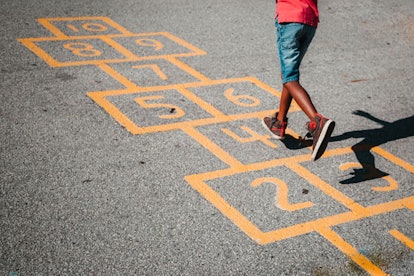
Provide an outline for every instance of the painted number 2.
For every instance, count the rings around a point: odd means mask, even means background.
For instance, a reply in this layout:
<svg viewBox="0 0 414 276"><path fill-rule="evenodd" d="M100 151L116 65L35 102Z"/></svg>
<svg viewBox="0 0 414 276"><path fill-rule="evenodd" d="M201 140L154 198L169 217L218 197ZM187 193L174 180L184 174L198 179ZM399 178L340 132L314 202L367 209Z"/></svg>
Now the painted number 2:
<svg viewBox="0 0 414 276"><path fill-rule="evenodd" d="M263 178L259 178L255 180L251 183L251 186L256 187L257 187L264 183L271 183L275 185L278 189L277 190L277 194L275 197L275 206L279 208L280 209L287 211L295 211L311 207L315 204L309 201L300 203L292 204L290 204L288 200L288 188L287 184L283 181L279 179L271 177L265 177Z"/></svg>

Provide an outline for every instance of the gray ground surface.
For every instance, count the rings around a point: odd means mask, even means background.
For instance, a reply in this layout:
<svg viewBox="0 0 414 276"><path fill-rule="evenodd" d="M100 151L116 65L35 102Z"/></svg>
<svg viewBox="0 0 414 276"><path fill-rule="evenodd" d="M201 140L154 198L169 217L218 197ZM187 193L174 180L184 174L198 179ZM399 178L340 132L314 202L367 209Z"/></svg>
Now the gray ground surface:
<svg viewBox="0 0 414 276"><path fill-rule="evenodd" d="M264 139L259 113L277 108L277 97L271 93L281 88L273 22L274 1L203 1L197 0L139 1L42 1L2 0L1 7L0 180L0 275L367 275L371 274L414 275L414 146L414 98L414 4L413 0L319 1L321 24L302 66L301 81L311 95L319 112L335 119L337 126L328 149L330 155L316 162L309 161L309 148L296 149L292 139L283 142ZM360 163L374 165L388 176L347 185L339 182L351 178L352 166L358 170ZM284 190L268 179L281 179L287 186L289 203L311 202L313 206L295 211L285 211L274 197ZM115 22L130 32L129 36L113 38L137 57L153 56L146 60L129 60L103 38L121 32L107 22ZM302 134L306 117L293 109L289 116L290 134ZM251 107L252 98L234 104L223 93L234 88L232 96L247 95L260 99L260 104ZM38 18L56 18L51 25L70 37L52 38L57 35L39 23ZM34 54L18 38L51 38L33 43L44 54ZM355 154L350 147L360 143L375 145L371 151ZM257 141L245 141L229 136L227 129L241 138L251 137L246 128L262 138ZM163 80L153 67L136 71L132 66L154 64L167 75ZM102 97L118 110L104 108L96 98L100 91L109 92ZM109 62L69 66L68 62L98 60L104 56ZM162 41L164 56L151 55L157 48L156 41ZM55 68L46 62L46 55L63 65ZM124 88L126 84L144 86L146 90ZM120 112L134 124L129 124L115 116ZM176 53L193 53L196 48L201 51L189 56L176 57ZM153 32L168 32L176 42ZM131 131L131 125L142 127L144 133ZM395 185L384 192L372 188ZM403 241L390 234L397 232L404 235ZM210 115L213 106L222 116ZM257 188L251 185L257 179L263 180ZM133 100L149 96L140 104ZM90 33L102 36L92 40Z"/></svg>

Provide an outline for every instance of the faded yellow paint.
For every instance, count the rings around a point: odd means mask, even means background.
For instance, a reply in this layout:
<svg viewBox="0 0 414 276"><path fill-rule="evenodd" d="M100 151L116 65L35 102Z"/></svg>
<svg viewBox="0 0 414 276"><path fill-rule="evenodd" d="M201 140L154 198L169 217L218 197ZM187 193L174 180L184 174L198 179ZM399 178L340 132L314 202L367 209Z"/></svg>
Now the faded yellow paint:
<svg viewBox="0 0 414 276"><path fill-rule="evenodd" d="M379 276L382 275L388 275L384 271L377 266L350 244L344 240L341 236L329 228L321 226L316 231L325 238L329 241L350 258L367 272L371 275Z"/></svg>
<svg viewBox="0 0 414 276"><path fill-rule="evenodd" d="M414 240L411 239L399 231L395 229L391 230L388 232L395 238L412 250L414 251Z"/></svg>
<svg viewBox="0 0 414 276"><path fill-rule="evenodd" d="M250 135L249 137L241 137L229 129L225 128L220 129L229 136L233 138L235 140L241 143L248 143L252 142L259 141L268 146L271 148L277 148L276 144L270 141L270 139L271 139L269 135L262 135L256 132L250 128L246 126L239 127Z"/></svg>
<svg viewBox="0 0 414 276"><path fill-rule="evenodd" d="M131 35L133 34L122 26L118 24L109 18L96 16L97 17L81 17L59 18L39 18L38 21L41 24L48 30L57 37L67 37L67 35L54 25L53 26L53 22L78 21L100 21L115 29L121 33L125 35Z"/></svg>

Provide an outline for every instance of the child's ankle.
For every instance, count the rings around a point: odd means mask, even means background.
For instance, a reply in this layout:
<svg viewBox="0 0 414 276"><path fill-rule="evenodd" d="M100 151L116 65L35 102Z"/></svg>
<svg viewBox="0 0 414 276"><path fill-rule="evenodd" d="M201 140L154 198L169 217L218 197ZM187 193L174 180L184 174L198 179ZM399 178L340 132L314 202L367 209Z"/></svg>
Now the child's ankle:
<svg viewBox="0 0 414 276"><path fill-rule="evenodd" d="M287 117L282 115L279 113L277 113L277 115L276 119L281 122L287 122Z"/></svg>

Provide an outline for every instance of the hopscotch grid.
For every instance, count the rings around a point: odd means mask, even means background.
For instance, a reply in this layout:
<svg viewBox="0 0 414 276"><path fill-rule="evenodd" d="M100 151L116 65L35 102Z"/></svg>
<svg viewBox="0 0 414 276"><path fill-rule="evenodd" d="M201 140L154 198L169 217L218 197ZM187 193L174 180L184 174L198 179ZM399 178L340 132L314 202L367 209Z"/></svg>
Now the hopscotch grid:
<svg viewBox="0 0 414 276"><path fill-rule="evenodd" d="M173 90L178 91L191 101L198 105L201 109L211 114L211 118L196 119L191 121L187 121L174 123L161 124L156 126L139 126L128 119L128 124L120 123L125 127L133 134L141 134L153 132L159 132L175 130L188 127L195 127L212 124L222 123L237 120L256 118L260 119L274 112L274 110L254 111L248 113L226 114L213 106L198 96L189 89L193 88L206 87L214 85L237 83L251 83L256 85L260 88L269 88L258 80L252 77L212 80L207 81L168 85L164 86L146 87L138 87L133 83L123 77L112 68L106 65L100 66L107 73L114 71L113 76L128 88L124 90L101 91L95 92L88 92L87 95L95 101L99 105L106 110L111 110L111 115L119 122L125 122L126 115L118 108L107 99L103 100L102 98L132 94ZM272 95L277 96L277 91L273 90L263 90ZM298 110L293 107L292 112Z"/></svg>
<svg viewBox="0 0 414 276"><path fill-rule="evenodd" d="M414 195L367 207L363 207L301 165L301 163L311 161L310 154L311 153L250 164L243 164L195 128L202 126L255 118L260 119L276 111L270 110L233 114L226 114L190 90L205 86L249 82L280 99L281 93L268 85L252 77L212 80L178 58L206 55L206 52L182 39L166 32L133 33L109 18L97 16L85 17L39 18L38 22L52 33L55 37L21 38L17 40L52 67L95 65L123 85L126 89L92 92L86 94L119 124L135 135L167 131L181 130L230 167L225 169L185 176L187 183L197 191L248 236L259 244L267 244L313 232L318 233L350 258L368 273L381 275L385 273L340 236L330 227L402 209L414 210ZM283 165L350 210L349 211L274 230L263 232L251 221L222 197L218 192L208 185L207 181L243 173L263 170ZM107 98L112 97L165 91L175 90L213 117L149 126L138 126L113 103ZM176 66L199 81L178 84L143 87L117 72L110 64L141 61L164 60ZM76 61L56 61L40 44L44 42L85 41L99 39L125 58L118 59L113 58ZM160 36L188 51L184 52L138 56L116 40L120 38L142 38L153 41ZM410 173L414 173L414 166L379 147L364 146L357 150L371 150ZM56 22L77 22L83 27L82 33L90 31L94 34L82 35L68 35L57 26ZM348 147L326 151L322 159L350 153L356 150ZM389 234L411 246L413 241L394 228ZM300 111L298 105L293 101L290 112ZM76 26L66 24L74 32L79 32ZM298 137L296 133L289 129L293 136Z"/></svg>
<svg viewBox="0 0 414 276"><path fill-rule="evenodd" d="M158 32L156 33L130 34L129 35L121 34L74 36L61 36L33 38L22 38L18 40L33 52L48 63L52 67L66 67L89 65L98 65L108 63L115 63L163 59L171 61L177 64L181 63L178 60L174 61L173 58L188 57L204 55L207 53L206 52L166 32ZM101 40L121 54L126 58L119 59L111 59L113 58L98 60L72 61L59 61L45 51L38 43L43 42L54 42L58 41L62 42L67 41L87 41L89 40ZM119 43L114 40L114 38L125 38L148 37L151 36L163 36L178 44L188 50L190 52L170 54L164 54L148 56L138 56L130 51ZM203 77L204 81L209 79ZM191 68L188 65L187 68ZM199 72L198 75L202 75Z"/></svg>

